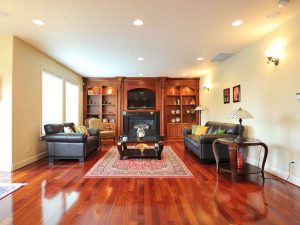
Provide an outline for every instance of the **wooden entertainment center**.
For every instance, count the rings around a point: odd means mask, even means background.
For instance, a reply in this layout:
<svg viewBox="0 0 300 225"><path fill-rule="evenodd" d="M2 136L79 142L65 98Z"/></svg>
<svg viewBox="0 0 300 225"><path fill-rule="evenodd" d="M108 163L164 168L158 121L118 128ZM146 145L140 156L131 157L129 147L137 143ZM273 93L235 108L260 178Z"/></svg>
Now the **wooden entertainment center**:
<svg viewBox="0 0 300 225"><path fill-rule="evenodd" d="M116 77L112 78L84 78L84 108L83 119L94 117L101 119L104 123L104 129L116 131L117 136L123 134L123 114L134 112L151 112L159 113L160 122L159 125L160 134L169 140L177 140L182 138L182 128L191 128L192 124L198 124L198 113L194 110L199 104L199 78L181 79L177 78L157 77L152 78L128 77ZM145 94L145 92L154 93L155 98L151 99L152 103L151 107L147 107L146 104L151 104L149 97L143 99L139 96L132 99L133 103L130 103L129 94L135 91ZM144 101L145 106L139 108L135 108L135 104Z"/></svg>

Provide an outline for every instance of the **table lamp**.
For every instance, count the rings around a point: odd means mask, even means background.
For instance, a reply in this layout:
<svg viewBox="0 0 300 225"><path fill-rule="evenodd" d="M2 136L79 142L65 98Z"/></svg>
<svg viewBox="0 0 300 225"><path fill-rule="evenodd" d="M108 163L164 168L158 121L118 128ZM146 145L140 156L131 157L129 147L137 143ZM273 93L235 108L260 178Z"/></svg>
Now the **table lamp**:
<svg viewBox="0 0 300 225"><path fill-rule="evenodd" d="M195 110L195 111L199 111L199 125L201 125L201 111L204 111L206 109L200 105L196 107Z"/></svg>
<svg viewBox="0 0 300 225"><path fill-rule="evenodd" d="M250 119L254 117L248 112L249 111L243 110L241 107L237 110L236 110L229 114L229 118L234 119L239 119L239 134L236 138L235 141L238 142L243 142L244 140L244 139L242 135L243 128L242 127L242 119Z"/></svg>

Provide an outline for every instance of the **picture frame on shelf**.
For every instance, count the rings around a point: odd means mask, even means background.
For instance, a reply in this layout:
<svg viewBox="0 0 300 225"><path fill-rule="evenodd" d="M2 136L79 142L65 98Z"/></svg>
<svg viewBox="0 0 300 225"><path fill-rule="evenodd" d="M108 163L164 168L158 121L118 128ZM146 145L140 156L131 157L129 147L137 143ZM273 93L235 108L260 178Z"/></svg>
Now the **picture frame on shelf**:
<svg viewBox="0 0 300 225"><path fill-rule="evenodd" d="M93 90L88 90L87 93L89 95L94 95L94 94Z"/></svg>
<svg viewBox="0 0 300 225"><path fill-rule="evenodd" d="M242 101L241 100L241 85L237 85L233 87L233 101L234 103Z"/></svg>
<svg viewBox="0 0 300 225"><path fill-rule="evenodd" d="M226 104L230 103L230 88L227 88L223 90L223 96L224 104Z"/></svg>

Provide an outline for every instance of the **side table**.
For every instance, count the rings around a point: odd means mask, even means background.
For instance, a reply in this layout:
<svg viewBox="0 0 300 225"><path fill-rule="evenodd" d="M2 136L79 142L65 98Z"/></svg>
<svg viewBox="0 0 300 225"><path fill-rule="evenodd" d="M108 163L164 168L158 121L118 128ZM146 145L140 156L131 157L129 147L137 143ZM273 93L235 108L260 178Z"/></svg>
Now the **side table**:
<svg viewBox="0 0 300 225"><path fill-rule="evenodd" d="M246 139L242 142L236 142L234 138L218 138L220 139L216 139L213 143L213 152L215 157L216 163L216 172L218 173L222 171L229 172L231 173L231 178L232 182L237 183L238 168L237 165L237 153L240 149L241 147L256 146L262 146L264 149L264 153L261 170L255 173L261 173L263 180L265 179L264 176L264 169L268 153L268 148L266 144L257 139ZM221 144L228 145L229 149L230 160L230 164L231 170L227 170L223 168L220 168L219 164L220 164L218 153L216 147L217 144Z"/></svg>

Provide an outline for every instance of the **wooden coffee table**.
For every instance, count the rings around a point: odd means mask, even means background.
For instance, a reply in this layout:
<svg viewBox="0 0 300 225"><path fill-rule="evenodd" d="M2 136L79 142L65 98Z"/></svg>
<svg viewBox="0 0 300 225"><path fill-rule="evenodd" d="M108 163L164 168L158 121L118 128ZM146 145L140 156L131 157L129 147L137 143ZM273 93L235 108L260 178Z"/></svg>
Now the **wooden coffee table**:
<svg viewBox="0 0 300 225"><path fill-rule="evenodd" d="M117 146L121 161L122 159L135 158L156 158L161 161L161 156L163 149L164 145L162 140L164 140L162 136L147 137L141 138L134 138L126 136L121 136ZM134 144L154 144L154 146L150 146L146 148L142 149L135 147ZM133 145L132 147L128 147L128 145Z"/></svg>

